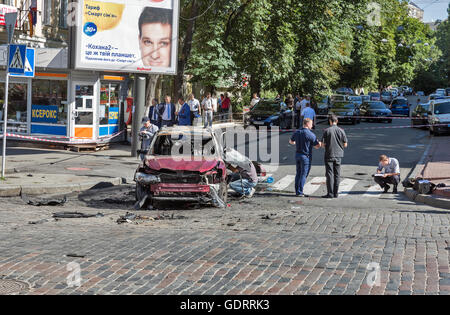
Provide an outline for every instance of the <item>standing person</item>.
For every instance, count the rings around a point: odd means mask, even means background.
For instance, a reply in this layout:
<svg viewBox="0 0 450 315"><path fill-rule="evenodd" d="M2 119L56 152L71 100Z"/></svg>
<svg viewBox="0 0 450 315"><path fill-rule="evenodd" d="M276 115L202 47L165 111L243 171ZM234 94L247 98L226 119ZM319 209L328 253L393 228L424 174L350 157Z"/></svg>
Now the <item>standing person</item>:
<svg viewBox="0 0 450 315"><path fill-rule="evenodd" d="M312 127L312 120L307 118L303 122L303 128L296 131L291 138L289 142L292 145L296 145L296 169L295 188L295 192L297 197L308 197L303 193L304 186L309 175L311 169L312 159L312 155L313 147L317 149L321 148L321 143L317 139L316 135L311 131Z"/></svg>
<svg viewBox="0 0 450 315"><path fill-rule="evenodd" d="M149 110L149 116L151 123L151 124L156 125L159 129L161 126L161 118L159 113L160 111L160 107L158 101L159 100L155 98L153 99L152 100L152 104Z"/></svg>
<svg viewBox="0 0 450 315"><path fill-rule="evenodd" d="M313 109L309 103L307 103L305 108L301 114L301 115L303 118L304 119L308 118L308 119L312 120L313 124L313 128L311 129L315 129L316 121L316 113L314 109Z"/></svg>
<svg viewBox="0 0 450 315"><path fill-rule="evenodd" d="M191 115L190 106L185 102L183 97L180 97L178 103L179 105L180 103L180 109L178 115L178 122L179 126L190 126L191 124Z"/></svg>
<svg viewBox="0 0 450 315"><path fill-rule="evenodd" d="M348 142L346 134L342 129L337 126L338 122L338 118L334 115L330 115L328 120L331 127L325 130L323 135L322 142L325 149L325 159L327 190L327 195L323 196L323 198L338 198L339 194L340 176L340 170L342 159L344 156L344 149L348 147Z"/></svg>
<svg viewBox="0 0 450 315"><path fill-rule="evenodd" d="M145 116L142 120L143 126L140 130L140 137L142 138L141 147L141 151L144 151L148 150L155 134L159 131L159 128L155 125L151 123L150 118L146 117ZM143 161L145 157L145 154L141 152L140 155L140 159Z"/></svg>
<svg viewBox="0 0 450 315"><path fill-rule="evenodd" d="M175 106L171 101L171 97L167 94L165 98L165 103L164 103L160 105L160 113L162 121L161 124L162 127L171 127L174 125L176 117L175 112Z"/></svg>
<svg viewBox="0 0 450 315"><path fill-rule="evenodd" d="M250 103L250 109L252 109L256 104L260 102L260 98L259 98L257 93L254 93L252 99Z"/></svg>
<svg viewBox="0 0 450 315"><path fill-rule="evenodd" d="M298 100L295 104L295 128L300 128L300 123L301 109L301 105L303 100L302 97L299 96Z"/></svg>
<svg viewBox="0 0 450 315"><path fill-rule="evenodd" d="M194 125L195 121L195 119L199 117L200 113L200 102L196 99L194 94L190 94L188 105L190 106L191 124Z"/></svg>
<svg viewBox="0 0 450 315"><path fill-rule="evenodd" d="M207 93L207 95L205 99L202 103L202 108L204 115L204 128L211 127L212 127L213 119L213 104L212 100L211 93Z"/></svg>
<svg viewBox="0 0 450 315"><path fill-rule="evenodd" d="M380 161L379 166L376 173L384 176L375 176L374 178L376 183L379 184L382 189L384 189L384 193L388 193L390 186L387 184L393 184L394 188L393 189L393 195L398 193L397 187L400 182L400 174L401 176L399 162L396 158L389 158L385 155L381 155L379 161Z"/></svg>
<svg viewBox="0 0 450 315"><path fill-rule="evenodd" d="M225 93L225 97L222 103L222 107L223 115L222 117L223 121L228 121L229 117L229 113L231 106L231 101L228 93Z"/></svg>

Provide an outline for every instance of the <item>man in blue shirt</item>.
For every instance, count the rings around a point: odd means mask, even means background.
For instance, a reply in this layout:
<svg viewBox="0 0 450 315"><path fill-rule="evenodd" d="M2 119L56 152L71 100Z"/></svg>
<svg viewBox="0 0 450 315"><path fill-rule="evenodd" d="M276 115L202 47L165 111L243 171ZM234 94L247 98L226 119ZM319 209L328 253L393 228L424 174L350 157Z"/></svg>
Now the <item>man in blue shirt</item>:
<svg viewBox="0 0 450 315"><path fill-rule="evenodd" d="M321 143L317 139L316 135L311 131L313 124L312 120L308 118L303 120L303 128L296 131L293 135L290 140L290 145L296 145L296 167L297 167L295 183L296 196L301 197L307 197L303 192L304 185L306 184L306 180L309 175L311 167L312 161L312 155L313 147L317 149L321 148Z"/></svg>
<svg viewBox="0 0 450 315"><path fill-rule="evenodd" d="M313 129L315 129L315 123L316 113L314 109L312 108L310 103L307 103L305 108L303 110L301 114L301 116L305 119L307 118L312 120L313 124Z"/></svg>

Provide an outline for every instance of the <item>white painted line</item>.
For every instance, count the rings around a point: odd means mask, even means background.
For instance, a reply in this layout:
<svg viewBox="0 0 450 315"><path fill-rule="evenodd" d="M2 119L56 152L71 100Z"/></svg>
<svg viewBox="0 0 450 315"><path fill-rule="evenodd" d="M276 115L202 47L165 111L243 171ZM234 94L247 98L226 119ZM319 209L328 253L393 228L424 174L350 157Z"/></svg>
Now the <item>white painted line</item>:
<svg viewBox="0 0 450 315"><path fill-rule="evenodd" d="M316 177L314 178L304 186L304 194L308 195L312 195L313 194L326 182L326 178L324 177ZM326 186L326 184L325 183L325 188Z"/></svg>
<svg viewBox="0 0 450 315"><path fill-rule="evenodd" d="M291 185L295 180L295 175L287 175L273 185L272 188L273 190L277 190L281 191L285 189Z"/></svg>
<svg viewBox="0 0 450 315"><path fill-rule="evenodd" d="M378 198L381 197L383 190L379 185L373 185L375 186L371 186L363 196L366 197Z"/></svg>
<svg viewBox="0 0 450 315"><path fill-rule="evenodd" d="M349 194L352 190L355 185L359 182L358 180L348 179L344 179L340 184L340 189L339 195L342 196L348 196Z"/></svg>

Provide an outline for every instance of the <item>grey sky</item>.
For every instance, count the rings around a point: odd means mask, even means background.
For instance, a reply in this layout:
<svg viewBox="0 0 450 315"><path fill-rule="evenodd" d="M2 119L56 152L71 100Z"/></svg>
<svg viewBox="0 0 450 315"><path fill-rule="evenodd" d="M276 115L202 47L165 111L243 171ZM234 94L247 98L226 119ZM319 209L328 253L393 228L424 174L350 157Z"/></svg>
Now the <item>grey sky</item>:
<svg viewBox="0 0 450 315"><path fill-rule="evenodd" d="M429 22L434 21L439 19L443 20L447 18L448 17L447 10L450 0L413 0L413 2L417 4L419 7L423 8L425 12L424 16L424 20L425 22Z"/></svg>

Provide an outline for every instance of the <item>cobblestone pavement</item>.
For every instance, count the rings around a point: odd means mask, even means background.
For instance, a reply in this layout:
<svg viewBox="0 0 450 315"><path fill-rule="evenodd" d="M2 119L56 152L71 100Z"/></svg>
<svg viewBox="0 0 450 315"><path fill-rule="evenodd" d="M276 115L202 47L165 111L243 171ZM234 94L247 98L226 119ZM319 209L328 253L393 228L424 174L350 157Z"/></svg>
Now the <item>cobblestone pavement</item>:
<svg viewBox="0 0 450 315"><path fill-rule="evenodd" d="M414 204L401 199L392 201L389 207L378 208L376 199L370 206L359 207L356 197L353 208L336 206L331 201L317 205L314 200L294 199L288 195L261 194L250 200L233 200L227 209L203 208L199 209L144 211L134 213L161 220L144 219L135 223L117 224L116 220L133 206L133 198L128 187L124 189L114 189L82 196L71 196L68 203L62 207L30 207L18 198L0 200L0 279L13 279L27 282L31 287L22 294L284 294L450 294L449 242L450 212ZM60 211L79 211L92 214L100 212L106 216L83 219L51 220L51 214ZM67 279L73 279L67 264L72 262L79 263L82 278L80 287L68 287ZM375 269L366 269L370 263L379 263L381 275L379 285L369 286L367 280Z"/></svg>

